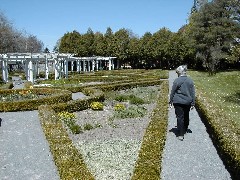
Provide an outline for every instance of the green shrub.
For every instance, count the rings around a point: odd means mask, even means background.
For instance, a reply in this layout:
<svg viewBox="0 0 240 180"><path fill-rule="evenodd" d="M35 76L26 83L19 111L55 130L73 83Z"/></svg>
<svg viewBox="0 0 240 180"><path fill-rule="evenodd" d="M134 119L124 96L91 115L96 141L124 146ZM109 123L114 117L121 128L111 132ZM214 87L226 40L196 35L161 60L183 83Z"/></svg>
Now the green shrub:
<svg viewBox="0 0 240 180"><path fill-rule="evenodd" d="M124 102L129 100L131 104L140 105L140 104L144 104L144 100L140 98L135 96L136 95L128 95L130 96L126 95L120 94L122 95L117 95L115 98L115 100L120 102Z"/></svg>
<svg viewBox="0 0 240 180"><path fill-rule="evenodd" d="M65 112L60 112L59 114L58 112L59 119L64 122L67 126L70 126L76 123L76 119L74 118L76 118L74 114L73 113Z"/></svg>
<svg viewBox="0 0 240 180"><path fill-rule="evenodd" d="M95 124L94 128L102 128L102 125L100 123L96 123L98 124Z"/></svg>

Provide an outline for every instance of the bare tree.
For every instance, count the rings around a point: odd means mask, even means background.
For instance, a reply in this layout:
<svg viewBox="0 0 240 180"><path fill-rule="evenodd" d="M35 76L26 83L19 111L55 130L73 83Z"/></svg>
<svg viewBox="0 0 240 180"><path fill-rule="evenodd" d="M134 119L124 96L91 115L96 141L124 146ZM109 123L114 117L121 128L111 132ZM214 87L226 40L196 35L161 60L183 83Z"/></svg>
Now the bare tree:
<svg viewBox="0 0 240 180"><path fill-rule="evenodd" d="M22 52L42 52L43 50L43 43L39 40L38 40L36 36L27 34L26 32L21 32L18 30L14 28L14 27L2 12L0 12L0 53Z"/></svg>

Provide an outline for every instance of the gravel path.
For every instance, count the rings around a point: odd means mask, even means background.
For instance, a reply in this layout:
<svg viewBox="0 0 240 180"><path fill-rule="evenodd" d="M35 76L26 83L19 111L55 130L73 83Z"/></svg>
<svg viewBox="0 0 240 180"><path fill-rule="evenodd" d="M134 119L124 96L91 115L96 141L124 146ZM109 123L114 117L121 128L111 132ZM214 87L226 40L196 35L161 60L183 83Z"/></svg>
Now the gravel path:
<svg viewBox="0 0 240 180"><path fill-rule="evenodd" d="M162 168L161 179L166 180L184 180L188 179L207 180L228 180L232 178L229 173L224 166L222 161L219 157L215 148L207 132L206 133L206 128L202 122L196 110L195 109L190 112L190 123L188 132L190 132L185 135L185 139L182 141L178 140L175 134L176 130L176 119L175 115L174 108L169 109L169 120L167 138L164 151L163 158ZM169 71L169 86L170 91L174 80L177 76L174 71Z"/></svg>
<svg viewBox="0 0 240 180"><path fill-rule="evenodd" d="M2 121L0 128L0 180L46 180L48 179L55 180L59 179L59 176L49 149L49 146L46 140L39 121L37 111L27 111L23 112L12 112L0 113L0 117Z"/></svg>
<svg viewBox="0 0 240 180"><path fill-rule="evenodd" d="M26 111L22 112L10 112L0 113L1 122L0 123L0 180L48 180L56 180L60 179L50 151L49 146L42 129L38 116L38 111ZM20 89L24 88L24 82L18 77L13 77L14 89ZM73 93L71 97L75 100L86 96L81 93Z"/></svg>

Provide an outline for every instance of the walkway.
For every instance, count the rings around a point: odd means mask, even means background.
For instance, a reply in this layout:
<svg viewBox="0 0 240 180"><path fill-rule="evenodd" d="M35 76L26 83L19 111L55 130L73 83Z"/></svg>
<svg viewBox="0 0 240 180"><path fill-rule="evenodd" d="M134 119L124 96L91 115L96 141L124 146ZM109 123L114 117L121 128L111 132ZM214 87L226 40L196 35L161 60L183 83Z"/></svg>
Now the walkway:
<svg viewBox="0 0 240 180"><path fill-rule="evenodd" d="M0 124L0 180L47 180L56 180L60 179L50 151L49 146L42 129L38 116L38 111L37 110L33 111L13 112L0 112L0 117L2 121ZM14 77L14 89L20 89L24 87L24 82L20 78Z"/></svg>
<svg viewBox="0 0 240 180"><path fill-rule="evenodd" d="M0 128L0 180L44 180L48 179L55 180L60 179L50 151L49 146L45 137L38 118L38 111L27 111L23 112L12 112L0 113L0 117L2 121Z"/></svg>
<svg viewBox="0 0 240 180"><path fill-rule="evenodd" d="M0 180L56 180L60 179L50 151L49 146L42 129L38 116L38 111L37 110L33 111L13 112L0 112L0 176ZM21 78L17 77L13 77L14 89L20 89L24 88L24 82ZM80 92L78 93L73 93L72 97L74 100L83 98L86 96Z"/></svg>
<svg viewBox="0 0 240 180"><path fill-rule="evenodd" d="M174 108L169 109L169 120L167 138L164 150L162 168L161 179L166 180L225 180L230 180L231 178L230 174L225 168L222 161L219 157L215 148L207 132L206 133L206 128L202 122L196 110L195 109L190 112L190 123L188 132L185 136L183 141L178 140L175 134L176 132L176 119L175 115ZM169 90L171 90L172 85L175 78L177 78L175 71L169 71Z"/></svg>

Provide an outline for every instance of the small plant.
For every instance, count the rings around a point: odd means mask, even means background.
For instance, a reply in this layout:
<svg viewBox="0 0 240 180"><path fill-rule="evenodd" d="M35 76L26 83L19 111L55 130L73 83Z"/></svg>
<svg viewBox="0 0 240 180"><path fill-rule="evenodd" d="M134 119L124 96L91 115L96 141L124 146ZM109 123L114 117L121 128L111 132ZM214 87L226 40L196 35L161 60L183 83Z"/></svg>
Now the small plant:
<svg viewBox="0 0 240 180"><path fill-rule="evenodd" d="M114 107L114 111L121 111L126 109L125 105L120 103L116 104Z"/></svg>
<svg viewBox="0 0 240 180"><path fill-rule="evenodd" d="M91 109L94 110L103 110L103 104L100 102L92 102L90 105Z"/></svg>
<svg viewBox="0 0 240 180"><path fill-rule="evenodd" d="M67 112L61 112L59 113L58 114L58 115L61 121L63 121L66 126L70 129L73 134L78 134L82 132L82 130L81 126L77 125L76 122L76 118L75 114Z"/></svg>
<svg viewBox="0 0 240 180"><path fill-rule="evenodd" d="M108 123L109 121L108 125L114 128L117 128L117 126L118 125L114 124L114 116L108 118Z"/></svg>
<svg viewBox="0 0 240 180"><path fill-rule="evenodd" d="M144 104L144 100L140 98L135 96L136 95L130 95L129 97L131 105L132 104L139 105Z"/></svg>
<svg viewBox="0 0 240 180"><path fill-rule="evenodd" d="M96 123L94 127L97 128L102 128L102 125L99 123L97 123L97 125Z"/></svg>
<svg viewBox="0 0 240 180"><path fill-rule="evenodd" d="M119 95L115 97L115 100L121 102L127 101L129 100L131 104L140 105L140 104L144 104L144 100L132 94L130 95Z"/></svg>
<svg viewBox="0 0 240 180"><path fill-rule="evenodd" d="M115 100L121 102L127 101L128 100L128 96L126 95L119 95L115 97Z"/></svg>
<svg viewBox="0 0 240 180"><path fill-rule="evenodd" d="M88 123L84 125L83 128L85 130L89 130L94 129L93 125Z"/></svg>
<svg viewBox="0 0 240 180"><path fill-rule="evenodd" d="M69 128L73 134L79 134L83 132L81 126L77 125L78 124L74 124L69 127Z"/></svg>
<svg viewBox="0 0 240 180"><path fill-rule="evenodd" d="M132 118L143 117L146 113L147 109L143 107L134 106L130 107L127 109L120 111L115 111L114 116L116 118L121 119L128 118Z"/></svg>

